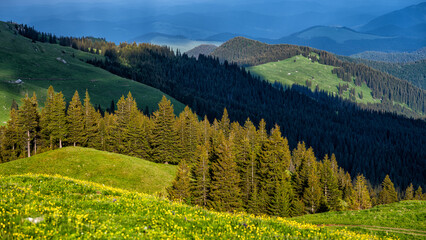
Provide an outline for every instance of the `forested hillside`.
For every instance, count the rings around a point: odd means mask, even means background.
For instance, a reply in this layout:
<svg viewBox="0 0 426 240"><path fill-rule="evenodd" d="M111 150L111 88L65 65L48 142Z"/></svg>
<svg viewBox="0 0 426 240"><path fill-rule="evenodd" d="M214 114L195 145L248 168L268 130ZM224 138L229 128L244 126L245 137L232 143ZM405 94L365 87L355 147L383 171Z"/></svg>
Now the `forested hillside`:
<svg viewBox="0 0 426 240"><path fill-rule="evenodd" d="M256 127L248 118L243 125L230 121L226 108L220 120L214 119L212 124L206 117L201 121L188 107L176 118L171 102L164 97L159 104L159 108L150 118L138 110L136 102L130 93L118 101L116 113L103 116L93 108L87 92L82 105L77 91L67 109L62 93L57 93L50 87L44 109L39 111L36 96L24 98L21 109L12 112L6 128L0 128L1 161L10 161L41 152L65 146L85 146L143 158L158 163L179 164L176 177L167 191L170 199L179 200L220 211L242 210L256 214L265 214L287 217L319 212L352 209L367 209L374 205L392 203L401 199L387 173L380 187L372 186L368 187L368 182L362 174L352 176L338 165L336 157L333 153L319 158L315 157L315 150L301 142L291 152L287 137L282 136L281 128L276 124L268 134L265 121L261 120ZM15 171L25 173L27 168L38 166L43 173L50 173L49 169L62 168L56 172L82 179L91 178L95 181L141 191L161 190L174 168L150 164L141 160L81 149L69 148L69 151L82 151L88 153L86 157L93 158L90 163L79 162L78 154L74 154L71 160L62 159L48 165L42 162L51 161L56 152L50 152L14 163L9 163L0 167L0 172L8 174ZM423 199L422 187L410 185L404 196L409 199L416 198ZM147 174L140 173L147 169L157 173L147 181ZM102 180L91 177L94 167L101 176ZM84 170L76 172L75 165L84 164ZM98 154L104 154L103 160L99 162ZM65 158L68 149L60 151ZM107 174L111 179L105 179L103 174ZM159 181L158 176L164 177L164 181ZM418 189L414 197L414 187ZM131 167L132 171L122 169ZM62 165L58 161L66 161Z"/></svg>
<svg viewBox="0 0 426 240"><path fill-rule="evenodd" d="M370 60L375 61L391 62L398 63L407 63L422 60L422 59L426 59L426 47L425 47L412 52L385 52L369 51L356 54L350 56L350 57Z"/></svg>
<svg viewBox="0 0 426 240"><path fill-rule="evenodd" d="M426 110L426 91L418 88L408 82L366 66L362 64L358 64L340 60L335 55L328 52L306 47L282 44L276 45L270 45L241 37L237 37L225 43L215 50L211 55L223 60L227 60L243 66L254 66L265 63L283 60L299 55L307 57L314 53L319 57L311 57L312 61L317 61L322 64L329 65L336 67L333 71L338 77L347 82L354 82L357 86L361 86L363 82L372 90L372 97L381 100L382 104L377 104L371 107L376 109L400 112L399 109L393 109L389 102L398 102L406 105L413 110L419 112L422 116Z"/></svg>
<svg viewBox="0 0 426 240"><path fill-rule="evenodd" d="M426 59L415 61L416 62L399 63L375 61L358 58L353 58L349 57L339 56L341 60L357 63L364 64L372 68L376 69L394 76L398 78L406 80L410 82L414 85L425 90L426 88Z"/></svg>
<svg viewBox="0 0 426 240"><path fill-rule="evenodd" d="M90 62L116 74L144 83L159 89L187 105L200 116L206 115L210 121L221 118L224 107L228 109L231 121L238 121L241 125L249 118L257 126L262 118L266 121L266 129L271 129L276 122L281 128L283 136L287 137L291 149L296 148L298 141L304 141L308 147L312 146L315 150L315 156L321 160L326 153L330 156L334 152L340 166L351 174L363 173L373 184L379 184L387 173L398 186L404 188L411 182L424 185L426 158L426 129L424 121L408 119L387 113L377 113L370 110L361 110L354 104L330 97L326 94L319 92L312 92L300 86L285 90L266 82L255 78L235 64L223 63L211 57L190 58L179 53L175 54L167 48L146 44L137 45L124 43L105 50L106 60L95 59Z"/></svg>

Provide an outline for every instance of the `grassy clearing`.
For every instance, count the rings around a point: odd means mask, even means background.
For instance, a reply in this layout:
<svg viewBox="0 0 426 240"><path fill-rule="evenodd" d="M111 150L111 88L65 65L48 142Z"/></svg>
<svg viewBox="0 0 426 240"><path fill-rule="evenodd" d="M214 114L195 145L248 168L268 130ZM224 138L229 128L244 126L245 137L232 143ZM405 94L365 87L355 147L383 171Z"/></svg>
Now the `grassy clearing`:
<svg viewBox="0 0 426 240"><path fill-rule="evenodd" d="M21 98L27 93L36 92L41 104L43 104L48 88L51 84L57 92L61 91L65 94L66 101L70 101L76 89L78 90L81 98L84 98L84 94L87 88L91 97L92 104L96 105L100 104L103 109L109 108L112 100L116 103L122 95L127 95L130 90L137 102L140 109L145 110L146 106L152 111L157 109L157 105L163 95L165 95L173 102L176 113L183 111L184 105L167 95L156 89L140 83L114 75L104 70L83 62L85 59L102 58L101 56L83 52L67 47L45 43L32 43L30 40L19 35L15 35L6 23L0 21L0 126L9 119L9 111L13 98L19 103ZM24 84L13 84L8 81L15 81L18 79L24 80ZM63 59L66 63L62 62Z"/></svg>
<svg viewBox="0 0 426 240"><path fill-rule="evenodd" d="M426 239L426 201L403 201L401 202L384 205L380 205L367 210L353 211L331 212L304 216L292 218L292 220L303 223L307 223L319 225L325 225L335 229L347 228L354 231L383 236L394 236L403 239Z"/></svg>
<svg viewBox="0 0 426 240"><path fill-rule="evenodd" d="M346 84L350 85L348 90L343 92L342 97L349 98L349 90L351 88L355 88L356 94L356 102L363 103L378 103L381 101L375 98L374 100L371 94L371 90L364 82L361 86L357 86L352 82L346 82L339 78L331 72L335 67L321 64L317 62L314 63L307 58L300 55L281 61L268 63L247 68L250 72L262 78L271 82L279 82L286 85L300 84L298 85L306 86L306 81L308 80L312 82L311 90L315 90L317 84L320 89L336 95L338 94L338 89L339 83L342 85ZM362 92L363 96L362 100L358 95Z"/></svg>
<svg viewBox="0 0 426 240"><path fill-rule="evenodd" d="M80 238L89 239L238 239L373 239L380 239L370 235L356 233L342 229L321 228L310 224L303 224L280 218L256 217L245 214L218 213L169 201L144 194L105 187L101 185L59 176L35 175L0 177L0 237L4 239L24 239L44 237L51 239L63 238L72 239Z"/></svg>
<svg viewBox="0 0 426 240"><path fill-rule="evenodd" d="M35 155L30 158L20 159L6 163L0 164L0 175L10 175L30 173L48 174L52 175L57 174L77 179L90 181L114 187L146 193L165 192L165 188L170 186L176 172L176 166L163 164L159 164L133 157L86 148L74 147L67 147Z"/></svg>

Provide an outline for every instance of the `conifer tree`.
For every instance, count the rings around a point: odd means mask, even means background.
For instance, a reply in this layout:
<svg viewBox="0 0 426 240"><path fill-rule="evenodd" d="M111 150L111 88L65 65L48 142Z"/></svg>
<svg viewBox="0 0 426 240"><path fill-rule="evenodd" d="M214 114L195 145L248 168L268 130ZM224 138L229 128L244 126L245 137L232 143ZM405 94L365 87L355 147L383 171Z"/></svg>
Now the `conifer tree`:
<svg viewBox="0 0 426 240"><path fill-rule="evenodd" d="M286 171L282 174L286 176L282 177L280 181L276 181L275 184L273 197L271 202L269 206L269 214L282 217L290 217L292 213L292 204L293 198L292 189L290 183L290 175L289 177Z"/></svg>
<svg viewBox="0 0 426 240"><path fill-rule="evenodd" d="M77 146L77 144L82 144L84 141L84 118L83 107L81 103L78 91L75 91L74 95L69 105L67 113L68 113L67 119L68 125L68 138L69 142L73 144L73 146Z"/></svg>
<svg viewBox="0 0 426 240"><path fill-rule="evenodd" d="M394 185L390 179L388 174L386 176L382 183L382 189L379 194L379 203L382 204L387 204L392 203L398 201L398 199L397 194L395 190Z"/></svg>
<svg viewBox="0 0 426 240"><path fill-rule="evenodd" d="M320 180L323 194L324 198L324 204L326 208L325 210L331 210L333 211L340 210L340 203L342 192L339 190L338 181L335 170L333 168L333 163L330 158L326 155L320 165Z"/></svg>
<svg viewBox="0 0 426 240"><path fill-rule="evenodd" d="M98 144L100 144L96 142L96 135L98 131L98 122L100 118L101 117L99 113L97 113L90 101L90 97L88 92L86 89L86 91L83 108L84 118L84 134L85 132L84 141L84 145L89 147L93 147Z"/></svg>
<svg viewBox="0 0 426 240"><path fill-rule="evenodd" d="M14 100L13 98L10 110L14 109L15 110L17 111L19 108L19 107L16 101L15 102L15 98Z"/></svg>
<svg viewBox="0 0 426 240"><path fill-rule="evenodd" d="M230 121L227 110L225 107L222 117L222 118L219 123L220 130L222 130L225 136L225 138L229 138L230 128L231 126Z"/></svg>
<svg viewBox="0 0 426 240"><path fill-rule="evenodd" d="M26 144L27 153L27 157L31 157L31 142L34 138L36 134L36 130L39 123L38 104L35 93L34 93L32 98L29 98L27 94L22 100L22 107L18 111L18 125L20 130L24 133Z"/></svg>
<svg viewBox="0 0 426 240"><path fill-rule="evenodd" d="M414 199L418 200L422 200L423 198L423 194L421 186L419 186L415 193L415 195Z"/></svg>
<svg viewBox="0 0 426 240"><path fill-rule="evenodd" d="M355 210L359 210L371 208L371 201L366 182L365 177L362 175L358 175L355 181L354 186L354 191L352 192L351 203L351 208Z"/></svg>
<svg viewBox="0 0 426 240"><path fill-rule="evenodd" d="M322 195L321 192L321 188L319 178L317 174L317 165L316 161L313 161L310 166L308 171L306 188L304 188L303 196L303 200L305 204L307 211L311 213L316 213L319 208Z"/></svg>
<svg viewBox="0 0 426 240"><path fill-rule="evenodd" d="M19 128L18 119L18 112L14 109L13 108L10 112L10 117L7 123L5 131L4 141L2 144L2 151L3 161L5 162L13 160L15 160L18 156L21 140L23 139L21 131Z"/></svg>
<svg viewBox="0 0 426 240"><path fill-rule="evenodd" d="M184 160L178 165L177 174L175 178L172 183L172 186L167 189L169 200L189 202L190 194L190 177L189 179L190 170L188 164Z"/></svg>
<svg viewBox="0 0 426 240"><path fill-rule="evenodd" d="M181 155L182 159L184 159L189 163L193 163L194 159L198 142L201 137L201 134L197 115L191 111L191 110L187 105L182 113L181 112L176 122L176 129L178 130L179 140L181 151Z"/></svg>
<svg viewBox="0 0 426 240"><path fill-rule="evenodd" d="M117 108L115 112L116 118L116 128L115 132L116 148L117 152L130 155L136 156L137 154L135 153L139 147L137 144L142 124L142 119L135 100L130 92L129 92L126 99L123 95L117 103Z"/></svg>
<svg viewBox="0 0 426 240"><path fill-rule="evenodd" d="M177 150L178 136L174 127L175 121L175 116L173 111L173 107L169 99L168 101L164 95L159 104L159 109L153 113L153 120L154 124L151 138L152 156L155 162L166 162L176 164L179 162L179 158Z"/></svg>
<svg viewBox="0 0 426 240"><path fill-rule="evenodd" d="M209 151L209 144L207 141L206 143L197 147L196 158L194 165L192 169L191 174L193 180L191 183L191 195L193 203L200 206L207 206L208 197L210 184L210 175L209 170L210 172Z"/></svg>
<svg viewBox="0 0 426 240"><path fill-rule="evenodd" d="M6 162L4 160L4 152L6 151L4 145L5 147L5 139L6 139L5 135L6 131L6 127L4 126L0 126L0 163Z"/></svg>
<svg viewBox="0 0 426 240"><path fill-rule="evenodd" d="M210 203L212 207L219 211L228 211L239 210L242 206L242 202L240 196L240 190L239 186L240 180L235 159L232 149L232 141L225 139L223 132L220 129L218 140L220 143L214 150L214 154L215 156L212 162L211 172L212 172L211 182Z"/></svg>
<svg viewBox="0 0 426 240"><path fill-rule="evenodd" d="M59 140L59 148L62 148L62 143L65 138L68 131L67 128L66 119L66 115L65 111L66 105L62 92L58 92L60 93L55 94L54 101L52 124L53 126L52 133L53 137L55 140Z"/></svg>
<svg viewBox="0 0 426 240"><path fill-rule="evenodd" d="M405 194L404 200L413 200L414 198L414 190L412 182L406 189Z"/></svg>
<svg viewBox="0 0 426 240"><path fill-rule="evenodd" d="M44 106L44 108L42 109L40 121L41 131L43 138L44 139L49 142L50 148L51 149L53 149L54 141L52 133L54 130L54 111L55 93L53 87L54 86L49 86L47 93L46 100Z"/></svg>

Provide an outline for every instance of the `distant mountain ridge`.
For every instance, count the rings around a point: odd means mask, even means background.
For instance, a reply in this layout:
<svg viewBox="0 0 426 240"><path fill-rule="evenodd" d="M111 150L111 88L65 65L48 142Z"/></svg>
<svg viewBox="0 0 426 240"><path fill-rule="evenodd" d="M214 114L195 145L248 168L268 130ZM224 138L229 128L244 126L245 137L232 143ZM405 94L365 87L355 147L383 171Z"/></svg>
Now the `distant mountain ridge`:
<svg viewBox="0 0 426 240"><path fill-rule="evenodd" d="M202 44L186 52L186 53L188 56L198 58L199 55L201 54L206 56L212 53L218 46L214 45Z"/></svg>
<svg viewBox="0 0 426 240"><path fill-rule="evenodd" d="M405 63L417 61L421 60L426 59L426 47L422 48L412 52L387 52L369 51L363 52L356 54L350 56L354 58L365 59L375 61L391 62L396 63Z"/></svg>

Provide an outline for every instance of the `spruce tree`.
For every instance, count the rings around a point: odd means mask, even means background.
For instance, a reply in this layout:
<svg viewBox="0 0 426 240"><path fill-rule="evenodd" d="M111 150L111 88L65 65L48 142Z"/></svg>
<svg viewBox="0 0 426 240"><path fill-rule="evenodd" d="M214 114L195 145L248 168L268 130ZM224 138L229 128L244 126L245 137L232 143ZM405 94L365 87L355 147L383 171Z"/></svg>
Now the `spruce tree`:
<svg viewBox="0 0 426 240"><path fill-rule="evenodd" d="M53 87L54 86L49 86L47 93L46 100L44 106L41 113L40 124L41 128L42 138L49 143L50 149L53 149L54 141L52 133L54 130L54 111L55 93Z"/></svg>
<svg viewBox="0 0 426 240"><path fill-rule="evenodd" d="M382 204L387 204L392 203L398 201L398 199L397 194L395 190L394 185L390 179L388 174L386 176L382 183L382 189L379 194L379 203Z"/></svg>
<svg viewBox="0 0 426 240"><path fill-rule="evenodd" d="M100 144L96 142L96 136L98 132L98 122L101 116L100 115L94 108L90 101L90 97L88 92L86 89L86 91L83 108L84 120L84 145L89 147L93 147L98 144Z"/></svg>
<svg viewBox="0 0 426 240"><path fill-rule="evenodd" d="M7 123L5 132L4 141L2 145L2 149L3 161L7 162L8 161L14 160L18 157L20 145L22 142L21 140L23 139L21 130L19 129L18 116L18 112L14 109L13 108L10 112L10 117Z"/></svg>
<svg viewBox="0 0 426 240"><path fill-rule="evenodd" d="M32 98L29 98L27 94L22 100L22 107L18 111L18 125L20 130L24 133L26 144L27 153L27 157L31 157L31 142L34 138L36 134L36 130L39 123L38 104L35 93L34 93Z"/></svg>
<svg viewBox="0 0 426 240"><path fill-rule="evenodd" d="M422 200L423 198L423 194L421 186L419 186L415 193L415 195L414 199L418 200Z"/></svg>
<svg viewBox="0 0 426 240"><path fill-rule="evenodd" d="M308 171L306 188L304 188L303 196L303 200L305 204L306 208L309 213L316 213L319 208L322 195L321 192L321 187L318 175L317 174L317 165L316 161L315 161L311 163L311 164Z"/></svg>
<svg viewBox="0 0 426 240"><path fill-rule="evenodd" d="M333 168L333 164L326 154L320 166L320 180L323 194L324 198L324 204L326 208L325 211L329 211L330 210L335 211L340 210L340 204L342 193L339 189L337 176L335 171Z"/></svg>
<svg viewBox="0 0 426 240"><path fill-rule="evenodd" d="M405 192L405 195L404 200L413 200L414 198L414 190L412 182L407 188Z"/></svg>
<svg viewBox="0 0 426 240"><path fill-rule="evenodd" d="M195 153L196 153L197 144L201 138L201 134L197 115L191 111L191 110L187 105L182 113L181 112L176 122L176 128L178 131L179 140L181 155L182 159L184 159L189 163L194 162Z"/></svg>
<svg viewBox="0 0 426 240"><path fill-rule="evenodd" d="M179 142L177 133L175 129L175 117L172 104L169 99L168 101L164 95L162 99L158 104L159 108L156 112L153 113L153 122L154 124L150 143L152 148L152 157L155 162L166 162L176 164L179 162L179 156L177 151Z"/></svg>
<svg viewBox="0 0 426 240"><path fill-rule="evenodd" d="M240 190L239 186L240 180L235 159L232 149L232 141L224 138L224 134L220 129L218 140L220 143L214 150L214 154L215 156L213 160L211 170L212 174L211 181L210 203L213 208L219 211L232 211L241 209L242 203L240 196Z"/></svg>
<svg viewBox="0 0 426 240"><path fill-rule="evenodd" d="M60 93L55 94L54 100L53 115L52 120L53 130L51 134L52 134L54 139L59 141L59 148L62 148L62 143L65 138L68 131L67 127L65 110L66 106L62 92L58 92Z"/></svg>
<svg viewBox="0 0 426 240"><path fill-rule="evenodd" d="M209 144L208 142L205 144L197 146L196 159L194 165L191 172L192 179L191 186L191 195L193 203L200 206L207 206L208 197L210 184L210 175L209 170L210 172L209 151Z"/></svg>
<svg viewBox="0 0 426 240"><path fill-rule="evenodd" d="M371 201L366 182L365 177L362 175L358 175L355 181L354 185L354 189L352 193L351 199L351 203L350 204L352 209L357 210L359 210L371 208Z"/></svg>
<svg viewBox="0 0 426 240"><path fill-rule="evenodd" d="M73 146L77 146L77 144L81 145L84 141L84 118L83 107L81 103L78 91L75 91L74 95L69 105L67 113L68 131L68 138L69 142L73 144Z"/></svg>
<svg viewBox="0 0 426 240"><path fill-rule="evenodd" d="M167 189L168 195L169 200L180 201L189 202L190 198L190 180L189 176L190 172L190 169L186 161L180 161L182 162L178 165L177 174L175 178L172 183L172 186Z"/></svg>
<svg viewBox="0 0 426 240"><path fill-rule="evenodd" d="M230 129L231 123L230 125L230 121L227 110L225 107L223 114L222 113L222 118L219 123L219 127L221 131L222 130L225 136L225 138L229 138Z"/></svg>

